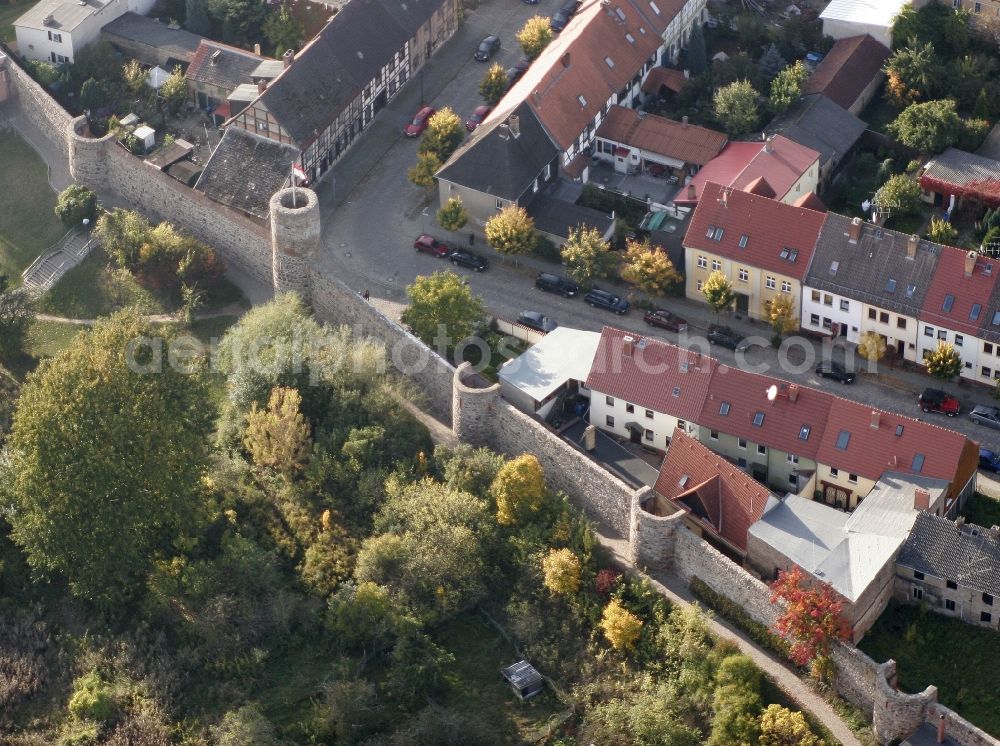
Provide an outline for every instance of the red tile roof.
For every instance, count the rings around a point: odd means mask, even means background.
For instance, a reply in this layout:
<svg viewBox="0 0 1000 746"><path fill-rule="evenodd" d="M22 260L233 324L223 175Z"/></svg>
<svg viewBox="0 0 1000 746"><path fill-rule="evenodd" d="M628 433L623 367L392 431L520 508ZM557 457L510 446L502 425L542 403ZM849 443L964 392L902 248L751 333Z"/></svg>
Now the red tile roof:
<svg viewBox="0 0 1000 746"><path fill-rule="evenodd" d="M642 88L642 92L658 95L663 86L674 92L678 92L687 84L688 79L682 71L658 66L652 69L643 83Z"/></svg>
<svg viewBox="0 0 1000 746"><path fill-rule="evenodd" d="M955 482L963 450L969 441L961 433L897 414L871 408L859 403L835 397L829 415L816 460L829 466L876 481L885 471L914 473ZM877 413L877 427L871 427L876 418L873 412Z"/></svg>
<svg viewBox="0 0 1000 746"><path fill-rule="evenodd" d="M208 84L230 91L240 84L252 82L251 74L260 63L269 59L235 47L206 39L202 39L194 56L185 73L185 78L196 83ZM214 64L212 58L218 53Z"/></svg>
<svg viewBox="0 0 1000 746"><path fill-rule="evenodd" d="M986 311L992 291L1000 273L1000 263L988 257L943 245L920 313L920 320L936 326L943 326L965 334L976 335L986 316ZM973 270L970 277L965 274L966 258L972 253ZM976 319L969 318L975 304L979 306Z"/></svg>
<svg viewBox="0 0 1000 746"><path fill-rule="evenodd" d="M700 198L708 182L713 182L745 191L758 177L764 177L779 199L784 196L809 168L818 161L820 154L816 151L780 135L774 135L770 141L770 151L765 142L730 142L715 159L710 162L695 175L689 185L694 187L695 195L692 199L687 191L674 201L680 204L692 204Z"/></svg>
<svg viewBox="0 0 1000 746"><path fill-rule="evenodd" d="M716 363L713 359L655 339L644 338L639 333L604 327L586 385L600 392L655 411L672 415L690 422L697 421ZM633 354L629 355L626 351L626 336L635 339Z"/></svg>
<svg viewBox="0 0 1000 746"><path fill-rule="evenodd" d="M765 197L772 198L778 197L777 196L774 190L763 176L758 177L747 185L743 191Z"/></svg>
<svg viewBox="0 0 1000 746"><path fill-rule="evenodd" d="M677 428L673 434L654 489L682 509L692 513L692 505L702 523L708 530L745 553L748 528L759 519L771 494L769 490L743 471Z"/></svg>
<svg viewBox="0 0 1000 746"><path fill-rule="evenodd" d="M718 184L710 183L705 186L704 194L693 214L683 244L690 249L700 249L752 266L800 279L806 274L824 218L823 214L738 190L725 190ZM781 257L786 248L797 252L793 260ZM723 230L720 241L709 238L708 233ZM748 237L744 248L739 245L743 234Z"/></svg>
<svg viewBox="0 0 1000 746"><path fill-rule="evenodd" d="M617 105L611 107L597 131L597 136L689 163L704 165L717 156L728 140L725 134L695 125L691 125Z"/></svg>
<svg viewBox="0 0 1000 746"><path fill-rule="evenodd" d="M845 109L849 109L875 77L880 74L883 64L890 54L889 49L869 35L861 35L837 40L803 87L802 94L807 95L816 93L823 94Z"/></svg>
<svg viewBox="0 0 1000 746"><path fill-rule="evenodd" d="M810 191L797 199L793 204L797 207L801 207L824 213L828 211L828 209L820 197L814 192Z"/></svg>

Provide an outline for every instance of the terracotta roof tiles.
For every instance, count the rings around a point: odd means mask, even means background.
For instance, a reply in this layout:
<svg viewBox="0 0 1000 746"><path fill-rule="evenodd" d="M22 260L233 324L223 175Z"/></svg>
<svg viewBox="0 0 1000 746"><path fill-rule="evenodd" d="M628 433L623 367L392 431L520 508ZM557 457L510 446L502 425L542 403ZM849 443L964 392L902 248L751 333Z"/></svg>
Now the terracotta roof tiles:
<svg viewBox="0 0 1000 746"><path fill-rule="evenodd" d="M943 245L920 312L920 320L936 326L943 326L965 334L976 335L980 327L987 319L984 311L1000 273L1000 263L989 257ZM971 266L972 272L966 276L967 261Z"/></svg>
<svg viewBox="0 0 1000 746"><path fill-rule="evenodd" d="M806 82L802 90L803 95L816 93L823 94L845 109L850 108L876 76L881 74L881 68L890 53L886 46L869 35L865 34L837 40L819 65Z"/></svg>
<svg viewBox="0 0 1000 746"><path fill-rule="evenodd" d="M717 156L728 140L726 134L695 125L688 124L616 105L611 107L597 131L597 136L693 164L704 165Z"/></svg>

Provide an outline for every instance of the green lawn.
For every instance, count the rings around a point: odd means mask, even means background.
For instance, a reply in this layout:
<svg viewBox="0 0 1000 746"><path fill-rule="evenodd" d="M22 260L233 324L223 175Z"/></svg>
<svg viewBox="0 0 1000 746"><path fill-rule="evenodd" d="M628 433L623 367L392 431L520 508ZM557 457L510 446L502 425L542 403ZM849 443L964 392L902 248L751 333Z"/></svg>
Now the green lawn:
<svg viewBox="0 0 1000 746"><path fill-rule="evenodd" d="M995 665L1000 658L1000 636L993 630L969 625L959 620L934 613L917 606L901 605L892 602L860 644L860 648L878 662L893 658L897 662L900 688L909 693L921 691L929 684L937 685L940 701L992 735L1000 735L1000 666Z"/></svg>
<svg viewBox="0 0 1000 746"><path fill-rule="evenodd" d="M968 522L988 528L995 525L1000 525L1000 500L977 492L972 495L967 502L962 512Z"/></svg>
<svg viewBox="0 0 1000 746"><path fill-rule="evenodd" d="M17 133L9 131L0 131L0 240L0 272L19 282L21 272L40 254L63 236L66 230L53 212L56 196L47 182L47 167L38 155Z"/></svg>
<svg viewBox="0 0 1000 746"><path fill-rule="evenodd" d="M110 268L108 258L101 249L93 252L79 265L70 270L39 302L39 312L47 314L71 318L90 319L108 315L125 307L134 306L147 315L168 312L163 304L154 294L142 287L127 271Z"/></svg>
<svg viewBox="0 0 1000 746"><path fill-rule="evenodd" d="M18 3L13 0L4 0L0 2L0 38L9 43L15 40L15 34L13 26L13 22L37 3L37 0L22 0Z"/></svg>

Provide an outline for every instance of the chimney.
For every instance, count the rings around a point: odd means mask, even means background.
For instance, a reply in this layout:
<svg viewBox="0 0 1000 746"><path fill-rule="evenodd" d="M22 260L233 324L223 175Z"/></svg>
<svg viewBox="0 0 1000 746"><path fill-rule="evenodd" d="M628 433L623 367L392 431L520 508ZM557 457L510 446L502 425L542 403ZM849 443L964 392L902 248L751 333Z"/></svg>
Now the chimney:
<svg viewBox="0 0 1000 746"><path fill-rule="evenodd" d="M514 138L518 138L520 133L519 126L519 115L511 114L508 119L508 127L511 134Z"/></svg>
<svg viewBox="0 0 1000 746"><path fill-rule="evenodd" d="M773 136L769 137L765 140L764 147L764 153L773 153Z"/></svg>
<svg viewBox="0 0 1000 746"><path fill-rule="evenodd" d="M919 236L916 234L912 234L908 237L907 246L907 259L914 259L916 255L916 251L919 244Z"/></svg>
<svg viewBox="0 0 1000 746"><path fill-rule="evenodd" d="M790 384L788 388L788 400L793 403L796 402L799 395L799 386L796 384Z"/></svg>
<svg viewBox="0 0 1000 746"><path fill-rule="evenodd" d="M682 118L682 126L686 128L689 124L689 120L688 115L684 115Z"/></svg>
<svg viewBox="0 0 1000 746"><path fill-rule="evenodd" d="M689 69L685 69L684 68L683 73L685 79L690 79L690 71Z"/></svg>
<svg viewBox="0 0 1000 746"><path fill-rule="evenodd" d="M628 357L632 357L634 353L635 339L631 336L624 336L623 339L623 348L624 354Z"/></svg>
<svg viewBox="0 0 1000 746"><path fill-rule="evenodd" d="M930 505L930 494L926 489L918 488L914 492L914 509L925 511L929 509Z"/></svg>
<svg viewBox="0 0 1000 746"><path fill-rule="evenodd" d="M284 68L290 67L294 59L294 51L290 49L286 50L282 56L282 59L284 63Z"/></svg>
<svg viewBox="0 0 1000 746"><path fill-rule="evenodd" d="M264 79L260 79L257 84L257 88L258 94L263 94L267 87L267 81Z"/></svg>
<svg viewBox="0 0 1000 746"><path fill-rule="evenodd" d="M956 526L960 531L966 522L966 517L961 515L956 518L955 523Z"/></svg>
<svg viewBox="0 0 1000 746"><path fill-rule="evenodd" d="M967 278L972 276L977 261L978 255L976 251L969 250L965 256L964 269L964 274Z"/></svg>
<svg viewBox="0 0 1000 746"><path fill-rule="evenodd" d="M872 410L871 413L870 428L877 430L880 425L880 413L876 410Z"/></svg>
<svg viewBox="0 0 1000 746"><path fill-rule="evenodd" d="M719 203L724 207L728 207L728 196L729 192L728 188L724 187L721 191L721 197L720 195Z"/></svg>
<svg viewBox="0 0 1000 746"><path fill-rule="evenodd" d="M849 226L848 237L850 243L857 243L860 238L863 226L862 218L856 217L852 219L852 220Z"/></svg>
<svg viewBox="0 0 1000 746"><path fill-rule="evenodd" d="M944 714L940 714L937 729L937 735L936 740L938 744L944 743L945 739L946 718Z"/></svg>
<svg viewBox="0 0 1000 746"><path fill-rule="evenodd" d="M569 68L570 64L570 54L567 50L567 52L563 54L561 58L561 62L564 68Z"/></svg>
<svg viewBox="0 0 1000 746"><path fill-rule="evenodd" d="M254 46L254 54L258 56L262 55L261 54L261 47L259 43L255 43Z"/></svg>
<svg viewBox="0 0 1000 746"><path fill-rule="evenodd" d="M693 201L697 199L696 190L696 186L692 183L687 184L687 200Z"/></svg>
<svg viewBox="0 0 1000 746"><path fill-rule="evenodd" d="M221 50L217 50L213 52L210 58L210 64L214 66L217 64L221 56Z"/></svg>

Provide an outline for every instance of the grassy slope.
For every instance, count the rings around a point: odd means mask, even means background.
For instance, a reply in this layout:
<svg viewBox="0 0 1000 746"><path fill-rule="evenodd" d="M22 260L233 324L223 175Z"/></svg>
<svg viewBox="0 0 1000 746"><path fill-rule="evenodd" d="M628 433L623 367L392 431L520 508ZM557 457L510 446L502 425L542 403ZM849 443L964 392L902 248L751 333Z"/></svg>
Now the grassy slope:
<svg viewBox="0 0 1000 746"><path fill-rule="evenodd" d="M0 38L9 43L15 40L15 34L13 26L13 22L36 4L37 0L22 0L18 3L11 0L6 0L0 4Z"/></svg>
<svg viewBox="0 0 1000 746"><path fill-rule="evenodd" d="M22 271L41 253L64 235L64 228L53 212L56 196L47 182L47 169L43 161L20 136L11 131L0 131L0 205L0 273L18 279Z"/></svg>
<svg viewBox="0 0 1000 746"><path fill-rule="evenodd" d="M910 605L898 605L893 601L861 643L860 648L875 660L897 660L900 689L909 692L921 691L931 683L937 686L940 701L992 735L1000 735L1000 668L995 664L1000 658L1000 636L993 630L978 627Z"/></svg>
<svg viewBox="0 0 1000 746"><path fill-rule="evenodd" d="M39 312L47 314L72 318L88 319L108 315L125 307L134 306L147 315L167 312L162 302L136 282L127 272L108 270L109 259L99 250L92 253L79 265L70 270L39 302Z"/></svg>

